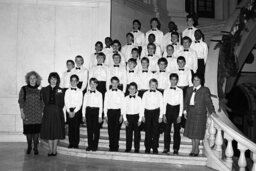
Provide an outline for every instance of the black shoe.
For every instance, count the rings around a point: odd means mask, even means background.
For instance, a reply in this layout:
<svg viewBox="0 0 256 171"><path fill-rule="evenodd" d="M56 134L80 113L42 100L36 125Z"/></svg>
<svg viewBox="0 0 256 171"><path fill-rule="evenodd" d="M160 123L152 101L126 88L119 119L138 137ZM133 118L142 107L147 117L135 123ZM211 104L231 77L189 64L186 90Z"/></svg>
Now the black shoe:
<svg viewBox="0 0 256 171"><path fill-rule="evenodd" d="M166 154L170 151L168 149L164 149L164 150L165 151L161 152Z"/></svg>
<svg viewBox="0 0 256 171"><path fill-rule="evenodd" d="M33 148L28 148L26 152L26 154L30 154L32 149Z"/></svg>
<svg viewBox="0 0 256 171"><path fill-rule="evenodd" d="M194 153L190 153L189 156L194 156Z"/></svg>
<svg viewBox="0 0 256 171"><path fill-rule="evenodd" d="M173 155L178 155L179 154L177 150L174 150Z"/></svg>
<svg viewBox="0 0 256 171"><path fill-rule="evenodd" d="M52 153L52 156L57 156L57 151L56 153Z"/></svg>
<svg viewBox="0 0 256 171"><path fill-rule="evenodd" d="M86 151L91 151L91 149L92 148L88 147L87 146Z"/></svg>
<svg viewBox="0 0 256 171"><path fill-rule="evenodd" d="M69 144L68 148L73 148L73 145Z"/></svg>
<svg viewBox="0 0 256 171"><path fill-rule="evenodd" d="M126 149L125 152L131 152L131 149Z"/></svg>
<svg viewBox="0 0 256 171"><path fill-rule="evenodd" d="M38 149L34 149L34 155L38 155L39 153Z"/></svg>
<svg viewBox="0 0 256 171"><path fill-rule="evenodd" d="M199 153L195 154L194 152L193 156L196 157L200 156L199 155Z"/></svg>
<svg viewBox="0 0 256 171"><path fill-rule="evenodd" d="M94 152L98 150L98 148L93 148L92 151Z"/></svg>
<svg viewBox="0 0 256 171"><path fill-rule="evenodd" d="M110 152L114 152L114 149L110 148L109 150Z"/></svg>
<svg viewBox="0 0 256 171"><path fill-rule="evenodd" d="M153 149L153 154L158 154L158 149Z"/></svg>
<svg viewBox="0 0 256 171"><path fill-rule="evenodd" d="M48 157L53 156L53 153L48 153Z"/></svg>
<svg viewBox="0 0 256 171"><path fill-rule="evenodd" d="M146 154L150 154L150 149L146 149L145 152Z"/></svg>
<svg viewBox="0 0 256 171"><path fill-rule="evenodd" d="M135 153L139 153L139 149L135 149L134 152Z"/></svg>

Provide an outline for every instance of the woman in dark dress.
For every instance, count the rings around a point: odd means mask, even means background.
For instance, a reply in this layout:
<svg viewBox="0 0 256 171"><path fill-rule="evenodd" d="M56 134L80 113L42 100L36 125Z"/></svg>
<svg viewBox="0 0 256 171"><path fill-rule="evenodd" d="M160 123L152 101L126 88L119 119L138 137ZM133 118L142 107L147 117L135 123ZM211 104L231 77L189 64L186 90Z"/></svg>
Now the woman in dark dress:
<svg viewBox="0 0 256 171"><path fill-rule="evenodd" d="M215 110L211 99L211 94L209 88L202 86L202 79L199 75L195 74L193 78L193 87L189 87L186 94L184 108L184 114L187 119L184 132L184 136L188 137L188 138L192 139L192 150L190 154L188 155L193 156L198 156L199 152L199 146L200 140L203 140L204 138L206 127L207 116L207 112L208 110L209 114L213 114L216 116Z"/></svg>
<svg viewBox="0 0 256 171"><path fill-rule="evenodd" d="M59 139L64 139L65 137L64 112L63 114L64 100L64 94L63 90L59 87L60 79L59 75L55 72L50 73L50 74L48 78L49 85L46 87L42 88L41 92L43 101L44 103L43 116L41 130L41 138L47 140L48 140L49 149L48 154L48 156L56 156L57 154L57 144Z"/></svg>
<svg viewBox="0 0 256 171"><path fill-rule="evenodd" d="M39 136L41 124L42 117L43 103L42 99L40 95L40 90L41 78L39 74L34 71L30 71L32 72L27 73L25 77L25 78L27 85L22 87L20 91L19 96L18 102L20 107L21 117L23 121L23 133L26 135L28 148L27 149L27 154L30 154L32 149L32 142L33 140L34 148L34 154L38 156L38 150Z"/></svg>

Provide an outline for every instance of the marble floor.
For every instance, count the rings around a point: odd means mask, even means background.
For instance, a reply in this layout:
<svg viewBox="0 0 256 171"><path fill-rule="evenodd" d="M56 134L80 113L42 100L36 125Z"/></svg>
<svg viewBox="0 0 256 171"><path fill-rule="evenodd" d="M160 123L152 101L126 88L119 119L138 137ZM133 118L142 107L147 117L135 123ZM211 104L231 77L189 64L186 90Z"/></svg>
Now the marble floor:
<svg viewBox="0 0 256 171"><path fill-rule="evenodd" d="M146 163L132 162L120 161L116 161L97 159L91 159L77 158L60 155L56 157L48 157L46 151L40 149L40 153L38 156L34 156L32 152L30 155L25 155L26 143L0 143L0 171L62 171L80 171L84 170L89 171L136 171L134 170L146 171L153 170L162 171L166 170L171 171L214 171L206 167L198 166L192 166L176 165L164 164Z"/></svg>

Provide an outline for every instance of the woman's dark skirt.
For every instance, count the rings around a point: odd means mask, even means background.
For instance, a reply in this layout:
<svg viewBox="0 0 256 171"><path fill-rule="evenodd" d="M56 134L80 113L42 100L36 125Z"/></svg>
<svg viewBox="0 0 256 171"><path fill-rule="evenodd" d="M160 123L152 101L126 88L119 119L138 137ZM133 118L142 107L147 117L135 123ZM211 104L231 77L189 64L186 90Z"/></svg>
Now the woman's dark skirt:
<svg viewBox="0 0 256 171"><path fill-rule="evenodd" d="M55 105L48 105L44 107L44 112L42 120L41 131L40 137L43 139L49 140L64 139L65 137L65 127L64 118L64 114L62 109Z"/></svg>
<svg viewBox="0 0 256 171"><path fill-rule="evenodd" d="M23 127L23 134L27 135L28 134L39 134L40 133L41 125L42 124L24 124Z"/></svg>
<svg viewBox="0 0 256 171"><path fill-rule="evenodd" d="M188 113L188 117L186 121L186 123L184 131L184 136L185 136L191 139L196 139L203 140L204 138L206 128L207 114L201 114L196 111L195 107L189 107Z"/></svg>

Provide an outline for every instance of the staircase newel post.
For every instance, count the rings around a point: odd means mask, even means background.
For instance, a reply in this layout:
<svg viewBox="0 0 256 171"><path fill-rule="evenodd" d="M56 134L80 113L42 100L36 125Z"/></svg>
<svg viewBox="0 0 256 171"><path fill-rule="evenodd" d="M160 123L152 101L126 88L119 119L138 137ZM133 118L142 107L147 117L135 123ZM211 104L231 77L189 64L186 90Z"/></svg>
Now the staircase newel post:
<svg viewBox="0 0 256 171"><path fill-rule="evenodd" d="M253 166L251 171L256 171L256 153L254 152L252 152L252 154Z"/></svg>
<svg viewBox="0 0 256 171"><path fill-rule="evenodd" d="M224 138L227 139L228 142L225 152L226 157L225 162L227 166L231 169L232 169L233 160L232 158L234 154L233 148L232 145L233 138L229 135L226 133L224 133Z"/></svg>
<svg viewBox="0 0 256 171"><path fill-rule="evenodd" d="M239 170L240 171L246 171L246 168L245 170L247 163L245 156L245 152L247 149L247 148L239 143L238 144L238 149L240 150L240 154L238 162Z"/></svg>
<svg viewBox="0 0 256 171"><path fill-rule="evenodd" d="M215 151L219 159L221 159L222 155L222 146L223 142L222 131L220 127L220 125L219 127L216 123L215 126L217 130L217 132L215 140L215 144L216 146Z"/></svg>

